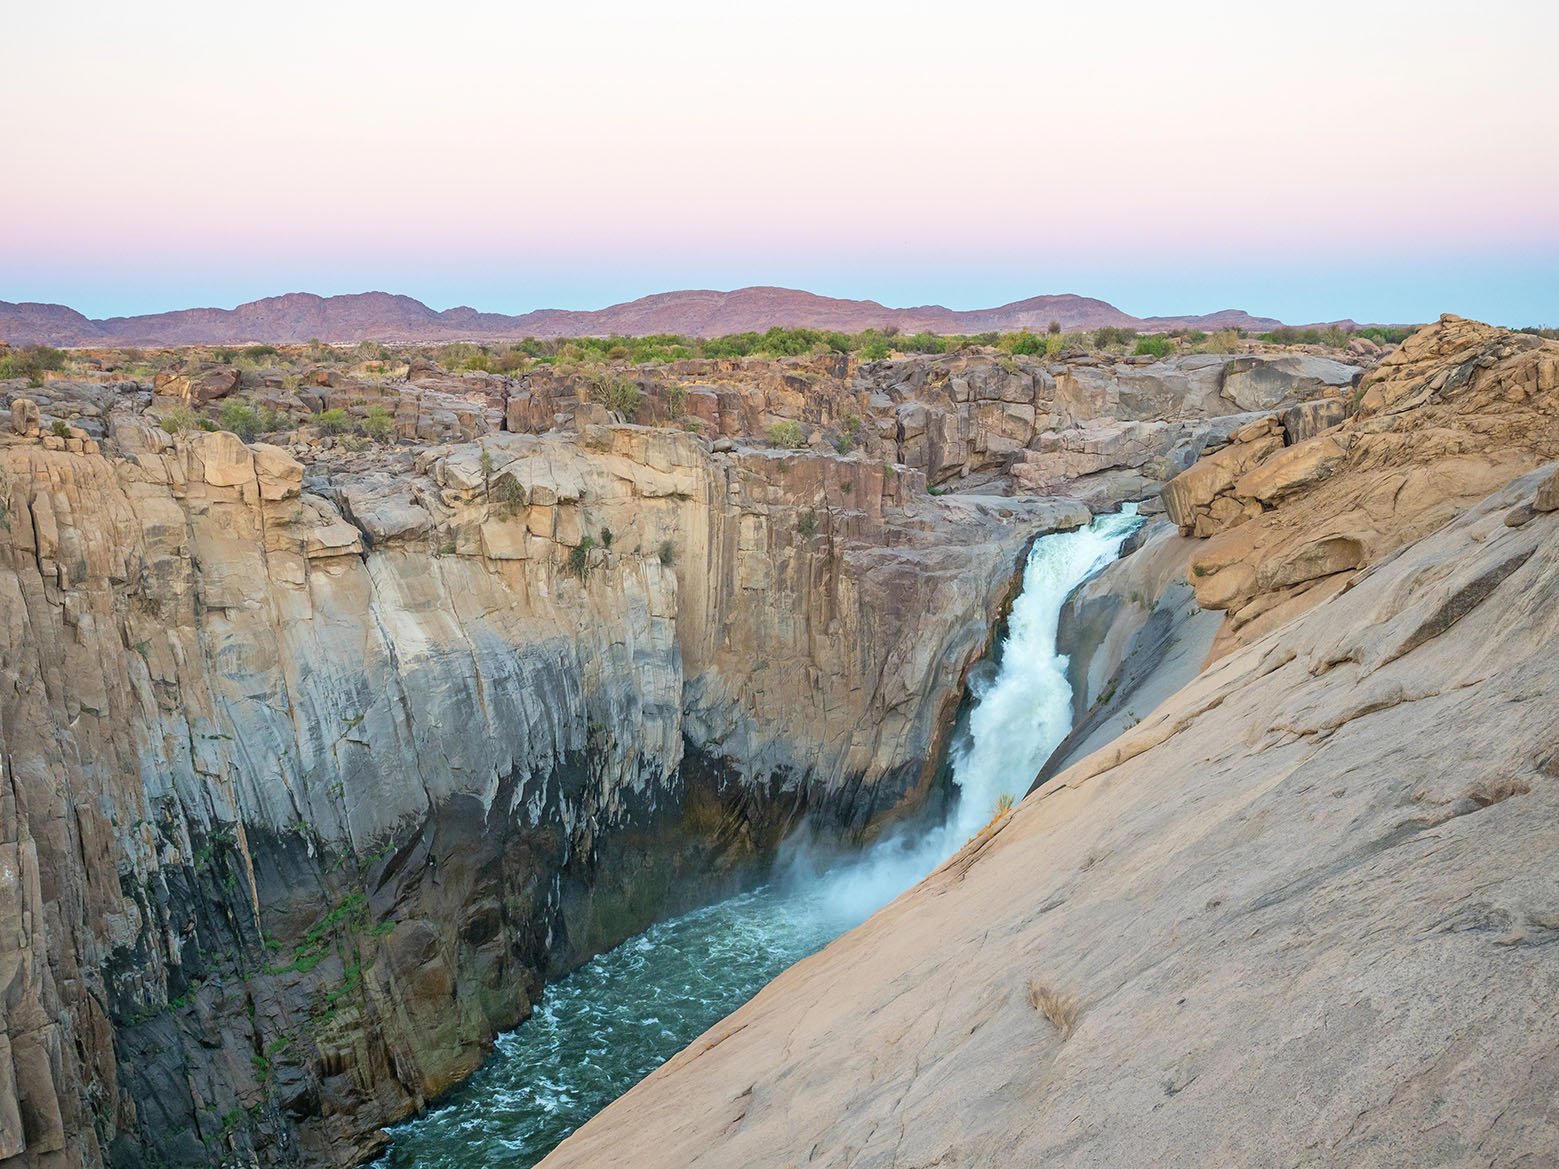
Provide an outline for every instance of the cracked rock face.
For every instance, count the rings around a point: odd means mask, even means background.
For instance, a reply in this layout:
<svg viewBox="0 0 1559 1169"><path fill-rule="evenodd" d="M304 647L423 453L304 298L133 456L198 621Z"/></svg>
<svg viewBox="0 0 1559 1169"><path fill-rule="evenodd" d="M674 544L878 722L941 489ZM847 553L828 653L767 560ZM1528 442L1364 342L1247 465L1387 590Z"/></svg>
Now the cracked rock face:
<svg viewBox="0 0 1559 1169"><path fill-rule="evenodd" d="M927 800L965 670L981 652L1022 553L1035 532L1087 521L1075 501L928 498L877 462L743 449L720 455L688 433L619 426L424 448L393 471L319 475L278 447L218 432L177 439L109 406L109 453L49 447L23 407L21 432L0 441L0 1165L347 1164L374 1148L378 1132L476 1068L493 1033L524 1018L543 979L658 918L740 881L803 816L854 838Z"/></svg>
<svg viewBox="0 0 1559 1169"><path fill-rule="evenodd" d="M1134 726L1033 793L1000 825L864 925L793 968L564 1142L543 1164L551 1169L625 1163L640 1167L1022 1165L1538 1166L1559 1162L1559 1012L1559 607L1559 513L1533 509L1519 525L1504 521L1556 473L1549 467L1506 484L1354 578L1352 587L1221 657Z"/></svg>

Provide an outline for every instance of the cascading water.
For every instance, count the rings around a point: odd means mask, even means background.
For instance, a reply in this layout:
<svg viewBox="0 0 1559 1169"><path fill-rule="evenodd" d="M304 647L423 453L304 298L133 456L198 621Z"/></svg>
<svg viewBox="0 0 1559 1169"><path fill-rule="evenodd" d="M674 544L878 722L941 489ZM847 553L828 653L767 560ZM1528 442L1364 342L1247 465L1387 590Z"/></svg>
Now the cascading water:
<svg viewBox="0 0 1559 1169"><path fill-rule="evenodd" d="M927 834L888 838L846 864L818 872L797 855L771 885L655 926L550 986L532 1018L516 1031L498 1038L497 1050L478 1073L437 1108L398 1129L380 1169L528 1169L584 1121L757 991L784 968L819 949L921 879L956 850L989 819L1002 795L1020 799L1048 756L1071 728L1071 691L1055 643L1061 605L1075 586L1115 557L1124 538L1141 522L1130 508L1076 531L1042 537L1030 551L1020 594L1013 605L998 668L986 682L975 681L966 737L952 754L958 797L948 821Z"/></svg>

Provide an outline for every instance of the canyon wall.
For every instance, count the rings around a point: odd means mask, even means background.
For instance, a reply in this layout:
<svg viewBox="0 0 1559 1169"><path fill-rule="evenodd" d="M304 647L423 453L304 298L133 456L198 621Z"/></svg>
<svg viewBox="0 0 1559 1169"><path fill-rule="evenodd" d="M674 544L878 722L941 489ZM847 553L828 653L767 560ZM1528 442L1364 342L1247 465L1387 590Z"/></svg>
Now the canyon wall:
<svg viewBox="0 0 1559 1169"><path fill-rule="evenodd" d="M3 511L0 868L13 925L0 949L6 1037L0 1164L350 1163L374 1147L375 1132L475 1068L491 1035L525 1016L544 976L737 879L805 815L853 838L925 801L959 690L1034 533L1088 518L1075 502L910 498L914 477L862 461L758 451L717 454L688 433L618 426L542 436L492 433L477 444L422 448L409 472L315 476L283 449L220 432L172 438L134 411L110 413L104 439L36 435L23 406L19 433L0 446Z"/></svg>
<svg viewBox="0 0 1559 1169"><path fill-rule="evenodd" d="M1100 667L1078 672L1089 711L1108 704L1111 685L1151 683L1171 657L1132 659L1154 640L1152 616L1167 599L1220 621L1206 667L997 820L930 878L816 956L798 964L565 1141L544 1166L755 1166L1095 1165L1538 1166L1559 1160L1559 1015L1559 833L1559 463L1559 346L1450 318L1420 334L1362 384L1357 416L1290 445L1262 423L1169 486L1169 512L1189 534L1161 531L1087 587L1074 609L1073 643ZM1088 610L1112 602L1134 634L1096 626ZM1326 558L1346 538L1350 556Z"/></svg>
<svg viewBox="0 0 1559 1169"><path fill-rule="evenodd" d="M106 369L97 382L6 383L11 424L0 438L0 881L10 928L0 934L0 1165L348 1164L372 1154L382 1124L406 1115L476 1068L494 1032L523 1020L545 979L661 917L750 880L797 823L854 843L939 799L938 766L967 669L983 649L1030 539L1150 490L1235 433L1314 393L1328 412L1357 371L1306 356L1050 362L983 355L857 364L837 356L688 363L611 382L639 396L627 411L596 376L545 370L521 378L451 374L415 358L404 380L320 368L249 372L191 358L145 382ZM235 401L275 418L266 443L207 428ZM383 442L344 432L335 418L383 425ZM799 450L762 439L783 422L800 427Z"/></svg>

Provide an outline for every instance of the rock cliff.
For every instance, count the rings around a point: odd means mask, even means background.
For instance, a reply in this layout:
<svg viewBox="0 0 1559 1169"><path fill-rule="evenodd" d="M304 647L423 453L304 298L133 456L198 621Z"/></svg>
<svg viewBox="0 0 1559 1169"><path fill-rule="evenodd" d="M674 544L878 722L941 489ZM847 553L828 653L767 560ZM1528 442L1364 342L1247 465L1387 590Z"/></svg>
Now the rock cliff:
<svg viewBox="0 0 1559 1169"><path fill-rule="evenodd" d="M1170 513L1194 538L1160 531L1074 606L1075 636L1102 665L1079 675L1089 701L1102 703L1111 684L1183 669L1151 654L1153 614L1189 586L1224 623L1207 667L1000 818L932 877L815 957L800 963L563 1143L544 1165L920 1166L938 1164L1545 1165L1559 1158L1559 1023L1550 1005L1559 997L1559 737L1559 618L1559 465L1552 464L1559 347L1450 318L1422 333L1362 384L1356 418L1285 445L1281 418L1251 426L1210 468L1198 464L1167 491ZM1307 549L1355 540L1353 559L1300 579L1271 566L1320 563ZM1087 631L1089 609L1107 602L1138 634ZM1346 449L1342 458L1287 454L1329 440ZM1232 598L1278 616L1242 621ZM1125 677L1139 649L1144 677Z"/></svg>
<svg viewBox="0 0 1559 1169"><path fill-rule="evenodd" d="M493 1032L523 1019L544 976L743 876L803 817L855 839L931 797L944 730L1028 541L1039 531L1084 522L1088 512L1072 501L926 497L913 473L863 461L745 448L719 454L690 433L623 426L415 447L357 473L301 462L281 447L198 430L175 437L150 424L145 392L86 391L63 437L19 396L0 453L0 760L0 904L10 924L0 942L5 1044L0 1057L0 1164L349 1164L373 1150L378 1125L404 1115L476 1067Z"/></svg>
<svg viewBox="0 0 1559 1169"><path fill-rule="evenodd" d="M107 362L97 382L5 383L11 432L0 437L0 881L11 928L0 933L0 1165L350 1164L375 1148L378 1131L473 1070L494 1032L522 1020L544 979L654 920L750 877L798 822L856 841L938 799L938 764L967 669L981 652L1029 539L1156 488L1201 454L1291 408L1329 417L1357 370L1308 356L1010 359L984 354L858 364L840 357L684 362L647 374L452 375L414 357L403 380L323 368L257 371L183 357L148 381ZM800 432L799 450L762 438L787 422ZM274 441L241 441L218 420Z"/></svg>

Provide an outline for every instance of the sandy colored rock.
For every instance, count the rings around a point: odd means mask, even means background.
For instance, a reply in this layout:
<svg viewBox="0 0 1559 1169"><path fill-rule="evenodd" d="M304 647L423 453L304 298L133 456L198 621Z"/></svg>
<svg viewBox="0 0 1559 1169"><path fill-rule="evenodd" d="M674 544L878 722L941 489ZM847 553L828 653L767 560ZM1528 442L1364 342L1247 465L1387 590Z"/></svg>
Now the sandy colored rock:
<svg viewBox="0 0 1559 1169"><path fill-rule="evenodd" d="M1559 1017L1550 1007L1559 995L1559 839L1558 624L1550 598L1559 582L1559 519L1546 515L1517 530L1500 517L1537 485L1528 476L1403 551L1347 592L1222 659L1123 735L1032 794L985 844L973 846L858 929L794 967L575 1133L542 1163L549 1169L624 1163L639 1167L837 1165L1175 1165L1436 1166L1545 1164L1559 1159ZM1035 985L1074 1012L1064 1030L1031 1005Z"/></svg>

